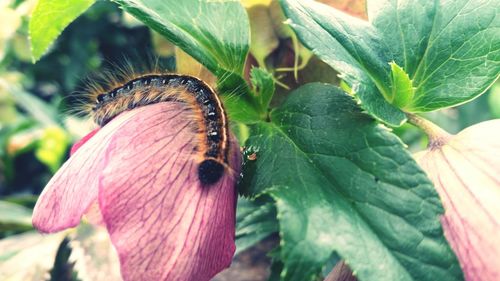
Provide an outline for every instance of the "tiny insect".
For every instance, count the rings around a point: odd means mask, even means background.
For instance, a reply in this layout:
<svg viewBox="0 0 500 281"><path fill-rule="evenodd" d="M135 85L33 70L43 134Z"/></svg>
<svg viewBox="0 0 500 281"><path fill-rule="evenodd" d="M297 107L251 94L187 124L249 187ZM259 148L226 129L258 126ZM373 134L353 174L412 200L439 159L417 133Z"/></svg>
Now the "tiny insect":
<svg viewBox="0 0 500 281"><path fill-rule="evenodd" d="M257 159L257 155L256 153L252 153L248 155L247 158L247 159L251 161L255 161Z"/></svg>
<svg viewBox="0 0 500 281"><path fill-rule="evenodd" d="M219 97L211 87L201 80L193 76L173 74L161 74L154 73L135 77L122 82L114 82L114 86L107 89L98 86L93 88L91 95L94 101L90 110L94 120L99 126L103 126L119 114L125 111L139 107L162 102L180 102L186 104L197 125L195 129L199 139L197 149L201 160L198 166L198 177L202 185L210 185L219 181L228 166L229 137L227 116L222 103Z"/></svg>

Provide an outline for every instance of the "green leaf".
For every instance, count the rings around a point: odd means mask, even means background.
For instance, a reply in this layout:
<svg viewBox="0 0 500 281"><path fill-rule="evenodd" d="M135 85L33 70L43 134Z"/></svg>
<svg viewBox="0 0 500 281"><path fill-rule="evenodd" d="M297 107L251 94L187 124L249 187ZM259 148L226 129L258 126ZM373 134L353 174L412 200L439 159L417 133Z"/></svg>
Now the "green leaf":
<svg viewBox="0 0 500 281"><path fill-rule="evenodd" d="M25 91L18 85L7 85L7 89L12 95L17 105L24 109L31 117L41 124L45 126L55 126L61 123L60 117L55 107L52 106L43 100L36 96L30 93Z"/></svg>
<svg viewBox="0 0 500 281"><path fill-rule="evenodd" d="M50 271L50 277L49 281L79 281L78 276L77 278L77 273L74 268L74 262L70 261L70 256L72 252L72 247L69 245L70 241L66 236L62 241L58 248L54 262L53 268Z"/></svg>
<svg viewBox="0 0 500 281"><path fill-rule="evenodd" d="M367 0L368 15L371 23L378 31L378 33L385 43L385 48L387 48L391 54L392 59L397 65L401 66L410 77L414 76L418 63L424 55L432 28L436 12L436 8L439 0L417 1L377 0Z"/></svg>
<svg viewBox="0 0 500 281"><path fill-rule="evenodd" d="M281 258L285 266L281 276L282 280L310 280L320 272L321 268L335 251L351 267L360 281L397 280L462 280L462 273L455 257L443 236L439 218L443 211L438 197L431 183L396 136L361 111L351 97L335 87L327 84L308 84L291 93L286 102L278 109L271 113L271 122L253 125L251 137L247 140L246 147L256 155L256 161L246 161L243 172L244 176L240 186L243 193L254 196L263 193L270 194L276 202L281 238Z"/></svg>
<svg viewBox="0 0 500 281"><path fill-rule="evenodd" d="M416 88L414 100L407 106L406 111L429 111L462 103L468 101L481 94L498 78L500 71L500 9L497 1L486 0L428 1L370 0L368 4L368 11L371 22L376 27L386 46L392 53L393 60L405 70L413 81Z"/></svg>
<svg viewBox="0 0 500 281"><path fill-rule="evenodd" d="M361 106L376 118L392 126L400 126L405 120L404 113L387 102L384 97L390 90L390 68L388 64L391 60L376 33L375 29L369 24L359 19L344 14L326 5L308 0L281 0L284 11L289 19L288 23L294 30L303 44L310 49L320 58L336 70L341 73L341 78L346 81L361 100Z"/></svg>
<svg viewBox="0 0 500 281"><path fill-rule="evenodd" d="M69 24L90 7L96 0L39 0L33 11L29 25L29 31L33 62L39 60L53 42Z"/></svg>
<svg viewBox="0 0 500 281"><path fill-rule="evenodd" d="M278 232L278 224L276 218L276 210L272 202L260 202L252 201L248 199L240 198L238 201L236 223L236 250L235 255L236 255L247 249L273 233Z"/></svg>
<svg viewBox="0 0 500 281"><path fill-rule="evenodd" d="M308 31L311 32L316 32L318 28L322 28L322 33L326 33L330 40L334 40L336 45L344 50L350 55L350 59L355 61L357 66L364 70L372 79L380 90L385 92L389 91L390 79L390 69L386 62L391 59L387 54L375 29L367 22L355 17L350 16L329 6L318 2L307 0L281 0L285 8L286 15L290 17L293 25L302 25L302 28L308 27L315 28ZM338 59L342 59L343 54L340 51ZM330 50L333 50L334 46L330 46Z"/></svg>
<svg viewBox="0 0 500 281"><path fill-rule="evenodd" d="M32 229L31 219L31 215L32 211L24 206L9 202L0 200L0 231L13 230L19 231Z"/></svg>
<svg viewBox="0 0 500 281"><path fill-rule="evenodd" d="M49 168L52 173L54 173L58 170L62 163L66 155L67 149L69 145L69 137L64 130L58 127L49 127L44 129L43 133L39 141L36 149L35 154L38 160L43 163Z"/></svg>
<svg viewBox="0 0 500 281"><path fill-rule="evenodd" d="M252 68L250 75L251 75L251 81L255 91L257 95L257 99L261 110L267 110L275 91L275 83L272 74L268 72L262 68Z"/></svg>
<svg viewBox="0 0 500 281"><path fill-rule="evenodd" d="M500 6L497 1L487 0L461 0L457 1L440 1L437 13L425 53L417 68L413 81L416 88L414 101L412 105L412 111L429 111L462 103L470 100L486 91L500 75Z"/></svg>
<svg viewBox="0 0 500 281"><path fill-rule="evenodd" d="M183 1L171 0L114 0L125 10L164 36L187 53L199 61L218 76L226 72L242 74L249 47L249 23L247 15L244 9L238 1L230 0L211 1L207 0L187 0Z"/></svg>
<svg viewBox="0 0 500 281"><path fill-rule="evenodd" d="M277 257L273 257L271 262L270 271L270 275L268 279L268 281L278 281L280 280L280 276L283 269L283 263Z"/></svg>
<svg viewBox="0 0 500 281"><path fill-rule="evenodd" d="M392 87L391 92L391 96L387 98L388 101L399 108L403 108L411 102L413 98L414 94L414 89L412 84L412 80L410 79L408 74L398 65L394 62L390 62L391 69Z"/></svg>

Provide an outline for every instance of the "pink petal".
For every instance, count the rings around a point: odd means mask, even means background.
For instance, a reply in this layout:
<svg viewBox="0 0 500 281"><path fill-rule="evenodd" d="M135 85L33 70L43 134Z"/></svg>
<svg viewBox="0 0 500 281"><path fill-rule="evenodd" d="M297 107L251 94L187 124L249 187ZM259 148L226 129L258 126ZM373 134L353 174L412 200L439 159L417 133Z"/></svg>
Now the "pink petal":
<svg viewBox="0 0 500 281"><path fill-rule="evenodd" d="M104 152L112 137L117 129L124 125L128 115L124 115L116 118L103 128L99 130L95 130L78 143L77 151L69 158L52 178L44 189L35 206L33 213L32 222L35 228L42 232L48 233L55 232L78 225L82 216L91 204L97 200L98 190L98 176L104 167Z"/></svg>
<svg viewBox="0 0 500 281"><path fill-rule="evenodd" d="M95 226L105 226L105 223L102 216L98 202L98 200L96 200L89 206L85 212L85 216L84 217L87 221Z"/></svg>
<svg viewBox="0 0 500 281"><path fill-rule="evenodd" d="M467 281L493 281L500 280L500 146L500 120L494 120L478 124L468 128L451 138L449 142L440 148L428 151L417 155L417 159L434 183L443 203L445 214L442 219L445 236L458 257Z"/></svg>
<svg viewBox="0 0 500 281"><path fill-rule="evenodd" d="M70 151L70 155L72 155L84 144L89 140L98 132L100 128L96 128L86 135L72 146Z"/></svg>
<svg viewBox="0 0 500 281"><path fill-rule="evenodd" d="M195 147L198 137L193 130L193 121L185 117L189 114L182 104L170 102L151 105L133 110L137 114L127 122L127 126L116 132L105 157L106 161L100 185L99 201L102 213L113 243L119 253L124 280L208 280L220 271L230 265L234 250L236 179L239 172L240 159L239 148L235 141L232 145L231 158L231 166L237 169L231 173L227 172L219 182L211 186L200 187L197 171L199 161Z"/></svg>

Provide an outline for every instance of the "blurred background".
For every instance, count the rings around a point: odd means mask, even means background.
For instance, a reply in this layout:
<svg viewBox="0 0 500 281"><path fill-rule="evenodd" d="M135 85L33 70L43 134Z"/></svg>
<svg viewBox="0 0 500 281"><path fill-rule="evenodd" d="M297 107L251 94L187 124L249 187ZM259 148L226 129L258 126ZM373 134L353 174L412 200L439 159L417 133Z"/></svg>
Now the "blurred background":
<svg viewBox="0 0 500 281"><path fill-rule="evenodd" d="M28 0L1 0L0 5L0 280L119 280L119 274L113 250L107 241L107 235L86 224L75 230L53 235L42 236L33 231L31 224L31 210L44 186L65 160L73 143L92 129L93 123L79 112L87 77L104 69L113 69L127 61L140 66L152 60L159 60L165 71L185 72L190 58L136 20L119 10L116 5L108 1L99 1L67 28L45 56L34 65L31 60L28 32L29 15L36 1ZM252 27L252 43L247 66L263 66L275 76L278 91L272 104L277 105L285 98L288 91L304 83L318 81L339 84L336 73L301 46L291 31L282 24L283 16L275 0L262 1L243 1L249 15ZM270 223L265 232L238 236L253 235L251 240L239 239L238 254L232 267L218 276L215 280L264 280L268 278L271 259L268 253L276 244L274 213L271 208L260 221ZM498 81L488 92L466 105L428 114L426 116L453 134L477 122L500 117L500 85ZM422 133L408 124L394 130L413 151L424 148L426 140ZM365 17L363 1L325 1L358 17ZM243 201L238 206L238 229L245 227L244 214L255 207L253 202Z"/></svg>

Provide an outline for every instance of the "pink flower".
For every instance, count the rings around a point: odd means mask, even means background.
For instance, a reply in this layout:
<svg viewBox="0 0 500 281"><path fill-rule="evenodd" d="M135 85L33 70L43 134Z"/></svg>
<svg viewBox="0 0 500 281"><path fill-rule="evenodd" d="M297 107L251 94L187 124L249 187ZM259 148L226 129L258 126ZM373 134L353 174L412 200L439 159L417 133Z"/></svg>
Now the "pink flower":
<svg viewBox="0 0 500 281"><path fill-rule="evenodd" d="M77 226L83 215L96 209L100 211L102 218L120 258L122 276L124 280L208 280L230 264L234 251L236 182L240 167L241 158L238 145L233 137L231 145L229 164L235 170L227 171L217 183L209 186L201 186L198 176L199 155L196 151L197 134L193 131L193 118L187 118L186 108L180 103L168 102L140 107L120 114L105 126L93 132L74 146L76 151L54 176L43 191L35 207L33 215L33 224L40 232L49 233Z"/></svg>
<svg viewBox="0 0 500 281"><path fill-rule="evenodd" d="M445 212L442 221L445 235L458 258L467 281L495 281L500 280L500 120L492 120L472 126L453 136L445 133L428 124L422 126L429 132L430 140L429 149L416 155L417 160L433 182L441 198Z"/></svg>

